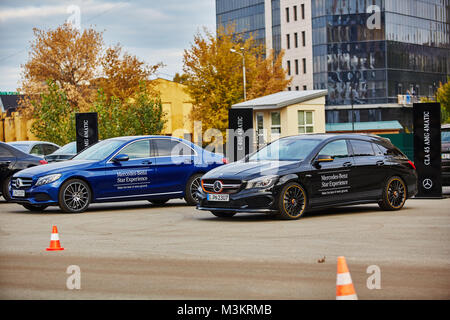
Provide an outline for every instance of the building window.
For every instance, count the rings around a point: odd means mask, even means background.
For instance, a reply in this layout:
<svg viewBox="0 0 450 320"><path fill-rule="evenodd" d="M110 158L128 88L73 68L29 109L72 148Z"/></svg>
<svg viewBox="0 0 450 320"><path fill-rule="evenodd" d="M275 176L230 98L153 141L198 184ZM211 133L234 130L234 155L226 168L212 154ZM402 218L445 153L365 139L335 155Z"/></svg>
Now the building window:
<svg viewBox="0 0 450 320"><path fill-rule="evenodd" d="M303 88L304 91L308 90L307 89L307 85L304 85Z"/></svg>
<svg viewBox="0 0 450 320"><path fill-rule="evenodd" d="M296 91L299 91L299 86L297 86L295 87Z"/></svg>
<svg viewBox="0 0 450 320"><path fill-rule="evenodd" d="M303 61L303 73L306 74L307 73L306 64L306 60L304 57L302 61Z"/></svg>
<svg viewBox="0 0 450 320"><path fill-rule="evenodd" d="M286 11L286 22L289 23L289 9L287 6Z"/></svg>
<svg viewBox="0 0 450 320"><path fill-rule="evenodd" d="M302 44L304 48L306 45L306 32L304 31L302 31Z"/></svg>
<svg viewBox="0 0 450 320"><path fill-rule="evenodd" d="M294 33L294 42L295 48L298 48L298 34L296 33Z"/></svg>
<svg viewBox="0 0 450 320"><path fill-rule="evenodd" d="M271 112L271 133L272 137L275 136L277 136L281 134L281 127L280 112Z"/></svg>
<svg viewBox="0 0 450 320"><path fill-rule="evenodd" d="M293 7L294 15L294 21L297 21L297 6L295 6Z"/></svg>
<svg viewBox="0 0 450 320"><path fill-rule="evenodd" d="M301 4L301 12L302 18L304 21L305 17L305 5L303 4Z"/></svg>
<svg viewBox="0 0 450 320"><path fill-rule="evenodd" d="M291 63L288 59L287 64L287 72L290 77L291 74Z"/></svg>
<svg viewBox="0 0 450 320"><path fill-rule="evenodd" d="M287 49L290 49L290 35L288 34L286 35Z"/></svg>
<svg viewBox="0 0 450 320"><path fill-rule="evenodd" d="M295 74L298 75L299 73L299 68L298 61L299 60L295 59Z"/></svg>
<svg viewBox="0 0 450 320"><path fill-rule="evenodd" d="M313 111L298 111L298 132L299 134L308 133L313 133L314 131L313 116Z"/></svg>
<svg viewBox="0 0 450 320"><path fill-rule="evenodd" d="M288 87L288 91L291 91L291 87Z"/></svg>

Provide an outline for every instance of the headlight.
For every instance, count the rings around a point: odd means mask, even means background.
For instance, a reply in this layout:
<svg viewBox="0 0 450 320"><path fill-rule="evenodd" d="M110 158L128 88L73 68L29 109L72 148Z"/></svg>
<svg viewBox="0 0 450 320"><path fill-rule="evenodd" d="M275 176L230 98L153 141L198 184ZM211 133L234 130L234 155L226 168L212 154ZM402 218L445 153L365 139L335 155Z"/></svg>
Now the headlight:
<svg viewBox="0 0 450 320"><path fill-rule="evenodd" d="M51 183L57 180L61 177L61 174L51 174L53 175L49 175L41 177L38 179L35 186L39 186Z"/></svg>
<svg viewBox="0 0 450 320"><path fill-rule="evenodd" d="M272 187L278 179L278 176L272 175L274 176L266 176L254 179L247 182L247 184L246 189L259 188L263 188L263 189Z"/></svg>

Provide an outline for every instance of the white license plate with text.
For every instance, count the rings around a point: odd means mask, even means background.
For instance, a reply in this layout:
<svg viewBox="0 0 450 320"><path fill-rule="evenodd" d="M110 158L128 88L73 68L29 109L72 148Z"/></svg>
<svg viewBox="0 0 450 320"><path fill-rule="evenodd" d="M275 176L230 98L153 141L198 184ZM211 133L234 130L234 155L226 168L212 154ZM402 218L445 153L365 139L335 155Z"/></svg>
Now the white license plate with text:
<svg viewBox="0 0 450 320"><path fill-rule="evenodd" d="M12 193L13 197L25 197L25 190L12 190Z"/></svg>
<svg viewBox="0 0 450 320"><path fill-rule="evenodd" d="M208 194L207 196L207 200L209 201L213 201L228 202L229 200L229 194Z"/></svg>

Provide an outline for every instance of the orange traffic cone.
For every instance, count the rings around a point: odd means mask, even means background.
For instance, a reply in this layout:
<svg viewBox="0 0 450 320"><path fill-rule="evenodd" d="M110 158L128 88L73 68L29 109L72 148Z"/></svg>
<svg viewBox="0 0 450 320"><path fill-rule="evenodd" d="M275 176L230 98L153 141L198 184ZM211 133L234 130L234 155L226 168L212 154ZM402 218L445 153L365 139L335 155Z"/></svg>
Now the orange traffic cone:
<svg viewBox="0 0 450 320"><path fill-rule="evenodd" d="M56 226L53 226L52 231L50 243L50 246L45 250L50 251L56 251L63 250L65 249L61 247L59 239L58 231Z"/></svg>
<svg viewBox="0 0 450 320"><path fill-rule="evenodd" d="M345 257L339 256L337 262L337 271L336 294L336 300L356 300L358 299L353 285L349 270L346 263Z"/></svg>

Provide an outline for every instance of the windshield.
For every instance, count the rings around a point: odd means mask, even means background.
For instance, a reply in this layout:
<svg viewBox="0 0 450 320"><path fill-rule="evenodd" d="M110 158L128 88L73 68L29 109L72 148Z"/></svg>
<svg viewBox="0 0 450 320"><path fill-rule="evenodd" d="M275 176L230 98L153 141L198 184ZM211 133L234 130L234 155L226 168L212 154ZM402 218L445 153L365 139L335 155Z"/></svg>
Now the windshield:
<svg viewBox="0 0 450 320"><path fill-rule="evenodd" d="M104 159L110 155L120 146L124 144L124 141L120 140L104 140L86 149L72 159L73 160L94 160L99 161Z"/></svg>
<svg viewBox="0 0 450 320"><path fill-rule="evenodd" d="M299 161L305 159L311 152L321 141L316 139L281 139L274 142L252 155L249 159L251 161L272 160L277 161Z"/></svg>
<svg viewBox="0 0 450 320"><path fill-rule="evenodd" d="M65 145L53 153L54 155L67 154L76 154L76 142L72 142Z"/></svg>
<svg viewBox="0 0 450 320"><path fill-rule="evenodd" d="M25 144L17 144L12 143L8 144L23 152L28 153L29 147L29 145Z"/></svg>
<svg viewBox="0 0 450 320"><path fill-rule="evenodd" d="M450 131L442 131L441 134L441 141L446 143L450 142Z"/></svg>

